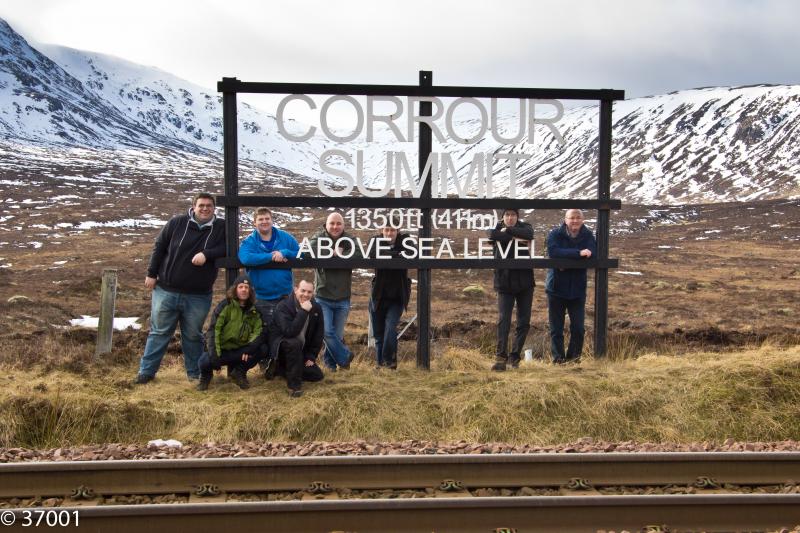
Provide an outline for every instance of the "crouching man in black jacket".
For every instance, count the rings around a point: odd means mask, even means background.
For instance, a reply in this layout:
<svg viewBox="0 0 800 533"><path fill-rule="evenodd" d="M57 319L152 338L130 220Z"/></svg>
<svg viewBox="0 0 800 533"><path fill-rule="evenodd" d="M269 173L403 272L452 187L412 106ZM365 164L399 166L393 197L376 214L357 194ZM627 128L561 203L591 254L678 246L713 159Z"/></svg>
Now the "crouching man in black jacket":
<svg viewBox="0 0 800 533"><path fill-rule="evenodd" d="M314 285L306 280L300 280L292 293L279 302L274 311L272 320L269 325L270 341L270 351L276 359L267 370L267 378L271 379L276 374L286 376L290 397L299 397L303 395L302 386L303 381L315 382L323 380L323 372L315 362L323 344L324 330L324 321L321 307L314 299Z"/></svg>

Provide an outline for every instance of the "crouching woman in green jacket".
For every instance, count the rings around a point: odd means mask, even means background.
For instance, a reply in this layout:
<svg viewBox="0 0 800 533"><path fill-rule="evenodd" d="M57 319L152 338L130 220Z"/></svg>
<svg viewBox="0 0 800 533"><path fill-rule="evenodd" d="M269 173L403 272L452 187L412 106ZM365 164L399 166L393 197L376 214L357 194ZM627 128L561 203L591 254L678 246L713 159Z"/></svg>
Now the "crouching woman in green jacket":
<svg viewBox="0 0 800 533"><path fill-rule="evenodd" d="M226 294L226 299L220 302L213 311L210 325L205 337L207 351L201 356L199 363L201 376L197 389L202 391L207 390L213 375L213 370L220 370L223 364L228 366L228 375L242 390L250 387L245 373L268 355L268 332L263 326L262 316L255 305L255 295L250 278L241 274L229 288Z"/></svg>

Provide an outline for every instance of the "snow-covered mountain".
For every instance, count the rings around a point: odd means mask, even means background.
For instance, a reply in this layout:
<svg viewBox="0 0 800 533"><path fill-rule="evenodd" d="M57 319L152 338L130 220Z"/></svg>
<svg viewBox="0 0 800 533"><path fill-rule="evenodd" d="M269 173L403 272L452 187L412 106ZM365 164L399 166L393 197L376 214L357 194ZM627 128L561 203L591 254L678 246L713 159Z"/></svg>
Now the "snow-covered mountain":
<svg viewBox="0 0 800 533"><path fill-rule="evenodd" d="M115 57L50 45L31 46L0 18L0 140L17 146L34 145L47 148L36 153L52 153L59 166L69 166L63 155L72 149L127 150L125 161L135 160L136 149L144 152L150 169L156 152L201 155L201 160L214 161L216 173L223 148L221 95L153 67L145 67ZM613 119L612 196L636 203L675 203L800 197L800 86L761 86L699 89L615 102ZM591 197L596 194L598 106L567 108L557 125L565 143L559 145L549 128L537 126L534 142L522 141L513 145L500 144L489 135L471 146L448 141L434 145L434 151L449 152L463 178L475 153L525 153L531 158L518 164L517 197ZM385 178L386 150L406 151L409 162L416 162L415 144L394 142L387 129L378 129L376 141L369 143L362 137L346 145L338 145L318 135L304 142L289 142L278 133L275 116L240 102L238 107L240 159L261 164L275 174L295 173L313 180L328 176L320 170L319 156L325 149L338 148L352 154L363 149L365 179L380 189ZM500 159L492 167L495 194L508 193L508 163ZM518 118L510 115L500 127L507 132L516 132ZM467 132L476 125L464 120L455 129ZM174 162L165 165L163 175L174 171Z"/></svg>
<svg viewBox="0 0 800 533"><path fill-rule="evenodd" d="M157 68L139 65L116 57L51 45L41 45L37 47L56 63L83 83L87 87L133 120L160 136L215 152L221 152L223 141L222 110L222 96L214 90L205 89ZM239 124L239 158L268 162L277 167L302 169L309 158L320 150L319 143L314 140L304 143L287 143L278 133L274 116L255 109L246 103L239 102L237 112Z"/></svg>
<svg viewBox="0 0 800 533"><path fill-rule="evenodd" d="M613 107L612 196L629 202L646 203L684 203L800 197L800 85L787 86L719 87L680 91L668 94L615 102ZM518 164L518 182L529 197L595 197L598 147L598 105L566 109L562 119L556 123L565 143L559 145L550 129L537 125L534 143L523 141L515 145L501 145L487 136L476 144L473 151L525 153L532 157ZM494 176L508 176L508 163L494 164ZM459 162L462 169L469 163L473 154L463 150ZM453 142L444 144L442 150L457 150ZM504 190L501 180L497 189Z"/></svg>
<svg viewBox="0 0 800 533"><path fill-rule="evenodd" d="M111 105L50 59L32 47L6 23L0 19L0 134L26 141L41 141L68 145L137 147L161 145L171 148L188 149L190 145L181 146L164 138L159 138L117 108Z"/></svg>

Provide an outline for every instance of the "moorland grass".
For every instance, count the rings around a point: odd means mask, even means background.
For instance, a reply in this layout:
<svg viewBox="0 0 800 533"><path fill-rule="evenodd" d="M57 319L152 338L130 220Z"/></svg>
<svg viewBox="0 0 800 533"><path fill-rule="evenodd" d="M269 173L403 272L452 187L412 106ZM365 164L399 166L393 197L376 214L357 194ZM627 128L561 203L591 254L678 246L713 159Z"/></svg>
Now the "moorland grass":
<svg viewBox="0 0 800 533"><path fill-rule="evenodd" d="M328 374L321 384L307 384L305 397L289 399L283 379L268 382L254 375L252 389L243 392L217 373L208 392L195 392L176 363L165 366L152 384L132 387L130 381L136 371L126 366L91 368L82 373L55 369L3 371L0 377L0 446L44 448L108 442L142 443L155 438L175 438L184 442L287 441L396 441L415 439L545 445L572 442L586 436L609 441L690 442L734 440L759 441L800 440L800 347L766 347L727 353L697 353L681 356L646 355L633 359L585 361L577 366L556 367L542 362L525 363L521 369L498 374L489 372L490 359L476 351L457 348L443 349L432 362L432 372L420 371L407 361L395 372L375 370L365 361L355 363L351 371Z"/></svg>

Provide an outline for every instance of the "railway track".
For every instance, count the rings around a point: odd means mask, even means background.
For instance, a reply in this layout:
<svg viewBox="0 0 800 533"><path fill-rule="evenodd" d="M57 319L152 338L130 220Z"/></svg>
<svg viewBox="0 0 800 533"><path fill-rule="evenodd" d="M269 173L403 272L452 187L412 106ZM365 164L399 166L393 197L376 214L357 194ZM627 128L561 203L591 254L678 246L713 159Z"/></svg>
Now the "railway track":
<svg viewBox="0 0 800 533"><path fill-rule="evenodd" d="M765 531L800 525L800 453L632 453L620 454L372 456L25 463L0 464L0 503L5 507L2 531L28 531L37 519L40 526L78 524L78 530L124 532L197 531L270 531L433 532L479 531L554 532L612 530L640 531L651 525L653 531ZM131 501L185 502L156 505L124 505Z"/></svg>

